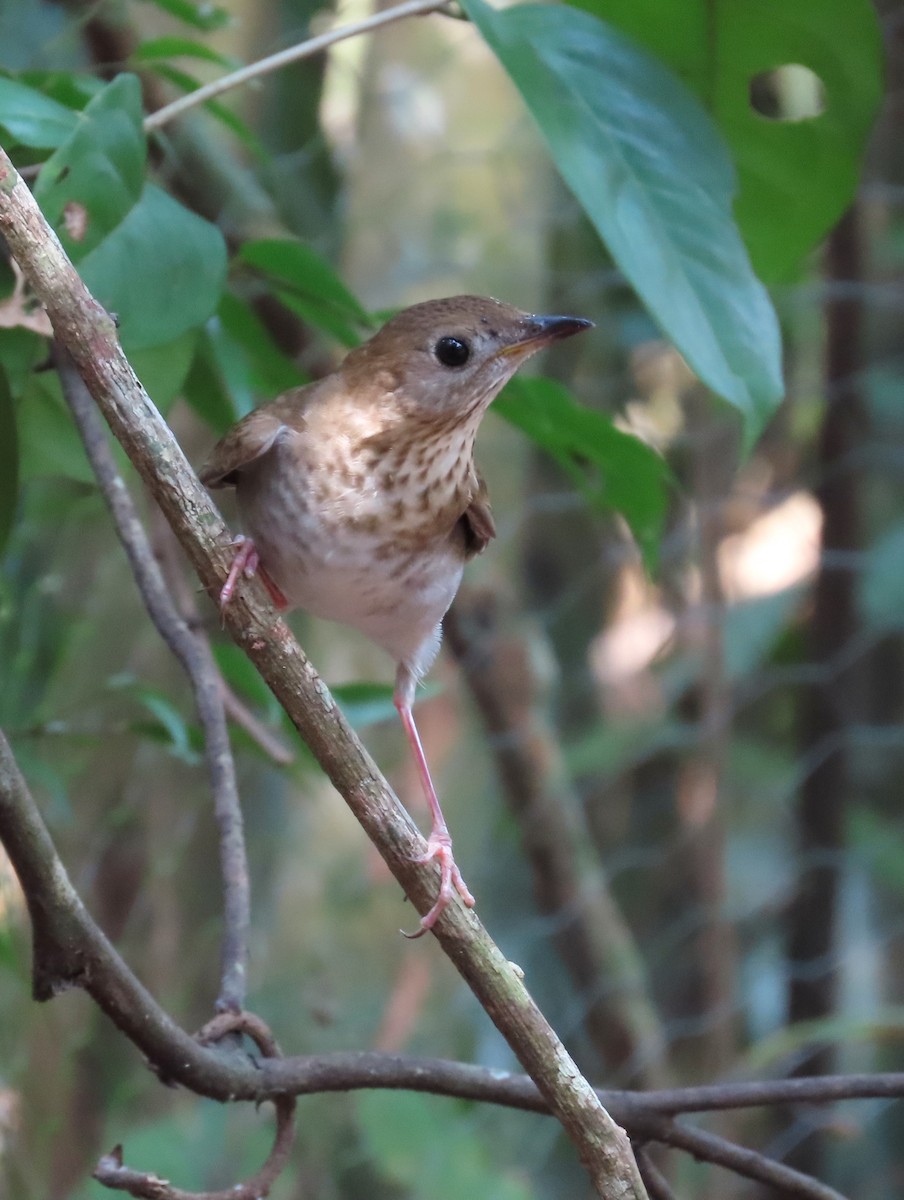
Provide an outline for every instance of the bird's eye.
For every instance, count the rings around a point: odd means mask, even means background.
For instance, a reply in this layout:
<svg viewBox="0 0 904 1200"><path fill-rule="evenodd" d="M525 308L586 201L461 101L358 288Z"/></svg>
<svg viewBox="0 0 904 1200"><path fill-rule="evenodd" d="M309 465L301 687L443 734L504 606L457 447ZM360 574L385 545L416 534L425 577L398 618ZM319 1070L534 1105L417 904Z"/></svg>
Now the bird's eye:
<svg viewBox="0 0 904 1200"><path fill-rule="evenodd" d="M439 339L434 348L434 352L437 359L442 365L449 367L461 367L467 362L470 356L470 348L467 342L455 337L448 336Z"/></svg>

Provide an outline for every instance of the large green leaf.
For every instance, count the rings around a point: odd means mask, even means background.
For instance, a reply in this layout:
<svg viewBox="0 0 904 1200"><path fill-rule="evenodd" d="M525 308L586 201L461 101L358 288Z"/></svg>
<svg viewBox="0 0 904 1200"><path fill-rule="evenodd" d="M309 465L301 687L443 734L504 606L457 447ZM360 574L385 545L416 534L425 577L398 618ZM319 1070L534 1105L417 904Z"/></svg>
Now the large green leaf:
<svg viewBox="0 0 904 1200"><path fill-rule="evenodd" d="M75 262L85 258L121 223L142 195L146 154L146 144L142 128L142 111L140 86L135 76L125 74L119 76L92 99L82 114L78 115L75 129L43 166L35 187L35 195L47 219L56 226L65 250ZM72 215L76 209L82 214L74 237Z"/></svg>
<svg viewBox="0 0 904 1200"><path fill-rule="evenodd" d="M28 147L40 149L50 149L58 147L72 132L78 120L77 113L31 87L12 79L0 75L0 128L16 142Z"/></svg>
<svg viewBox="0 0 904 1200"><path fill-rule="evenodd" d="M663 64L618 32L587 13L563 6L522 5L498 11L479 0L462 0L465 7L523 95L548 144L556 164L610 250L616 262L661 326L706 385L743 413L746 443L753 440L782 397L781 350L777 320L763 285L756 278L732 216L735 175L723 139L697 100Z"/></svg>
<svg viewBox="0 0 904 1200"><path fill-rule="evenodd" d="M832 227L854 197L867 138L882 98L884 53L878 18L872 0L758 0L754 3L738 3L734 0L570 0L574 4L619 27L670 65L697 94L715 119L731 147L738 168L740 188L734 211L757 271L769 281L787 278L805 253ZM787 63L803 65L819 76L826 106L822 115L798 122L765 120L749 102L752 79Z"/></svg>
<svg viewBox="0 0 904 1200"><path fill-rule="evenodd" d="M97 299L110 311L117 313L122 341L128 351L173 341L188 330L203 323L217 307L226 276L226 247L218 228L187 209L154 185L146 185L140 200L112 233L80 264L81 275Z"/></svg>
<svg viewBox="0 0 904 1200"><path fill-rule="evenodd" d="M0 367L0 553L1 555L12 529L18 497L19 456L15 409L10 388L4 368Z"/></svg>
<svg viewBox="0 0 904 1200"><path fill-rule="evenodd" d="M640 440L616 428L608 417L578 404L565 386L545 377L513 378L492 409L523 431L559 463L591 503L600 510L618 512L626 519L648 565L654 565L667 507L670 472L662 457Z"/></svg>
<svg viewBox="0 0 904 1200"><path fill-rule="evenodd" d="M34 191L47 217L55 224L64 245L99 302L118 317L122 342L129 351L168 344L204 322L217 306L226 275L226 248L218 228L186 209L161 189L145 183L146 144L143 132L140 88L136 77L124 73L90 100L71 134L44 165Z"/></svg>

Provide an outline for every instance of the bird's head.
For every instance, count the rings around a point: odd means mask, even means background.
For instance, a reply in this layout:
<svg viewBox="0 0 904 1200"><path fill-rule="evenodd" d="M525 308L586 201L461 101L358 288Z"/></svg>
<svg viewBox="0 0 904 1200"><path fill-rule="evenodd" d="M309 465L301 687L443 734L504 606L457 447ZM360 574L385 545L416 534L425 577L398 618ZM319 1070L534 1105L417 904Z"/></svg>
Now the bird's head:
<svg viewBox="0 0 904 1200"><path fill-rule="evenodd" d="M479 417L523 362L546 345L592 327L591 321L574 317L533 315L490 298L467 295L423 302L399 312L370 339L348 355L340 370L350 391L371 398L394 409L407 422L429 426L467 424Z"/></svg>

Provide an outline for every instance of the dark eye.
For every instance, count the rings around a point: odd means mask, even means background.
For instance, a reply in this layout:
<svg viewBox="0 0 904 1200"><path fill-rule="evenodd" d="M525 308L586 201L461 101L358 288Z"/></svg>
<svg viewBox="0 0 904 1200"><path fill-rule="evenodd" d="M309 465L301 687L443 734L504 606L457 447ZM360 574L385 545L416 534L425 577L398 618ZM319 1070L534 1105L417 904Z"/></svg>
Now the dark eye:
<svg viewBox="0 0 904 1200"><path fill-rule="evenodd" d="M470 348L467 342L455 337L448 336L439 339L434 348L435 356L440 363L448 367L459 367L464 365L470 357Z"/></svg>

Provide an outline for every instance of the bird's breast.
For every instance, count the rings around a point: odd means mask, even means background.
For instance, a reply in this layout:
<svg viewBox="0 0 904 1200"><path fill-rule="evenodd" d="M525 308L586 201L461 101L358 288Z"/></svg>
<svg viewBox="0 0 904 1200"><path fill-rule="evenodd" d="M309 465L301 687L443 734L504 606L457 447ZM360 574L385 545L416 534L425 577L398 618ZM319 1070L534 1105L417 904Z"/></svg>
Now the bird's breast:
<svg viewBox="0 0 904 1200"><path fill-rule="evenodd" d="M254 540L264 567L292 605L359 629L402 660L430 637L450 605L460 582L464 559L454 528L469 500L467 467L456 463L439 475L428 456L394 460L390 455L375 463L334 454L330 460L291 453L281 446L242 475L236 491L246 530Z"/></svg>

